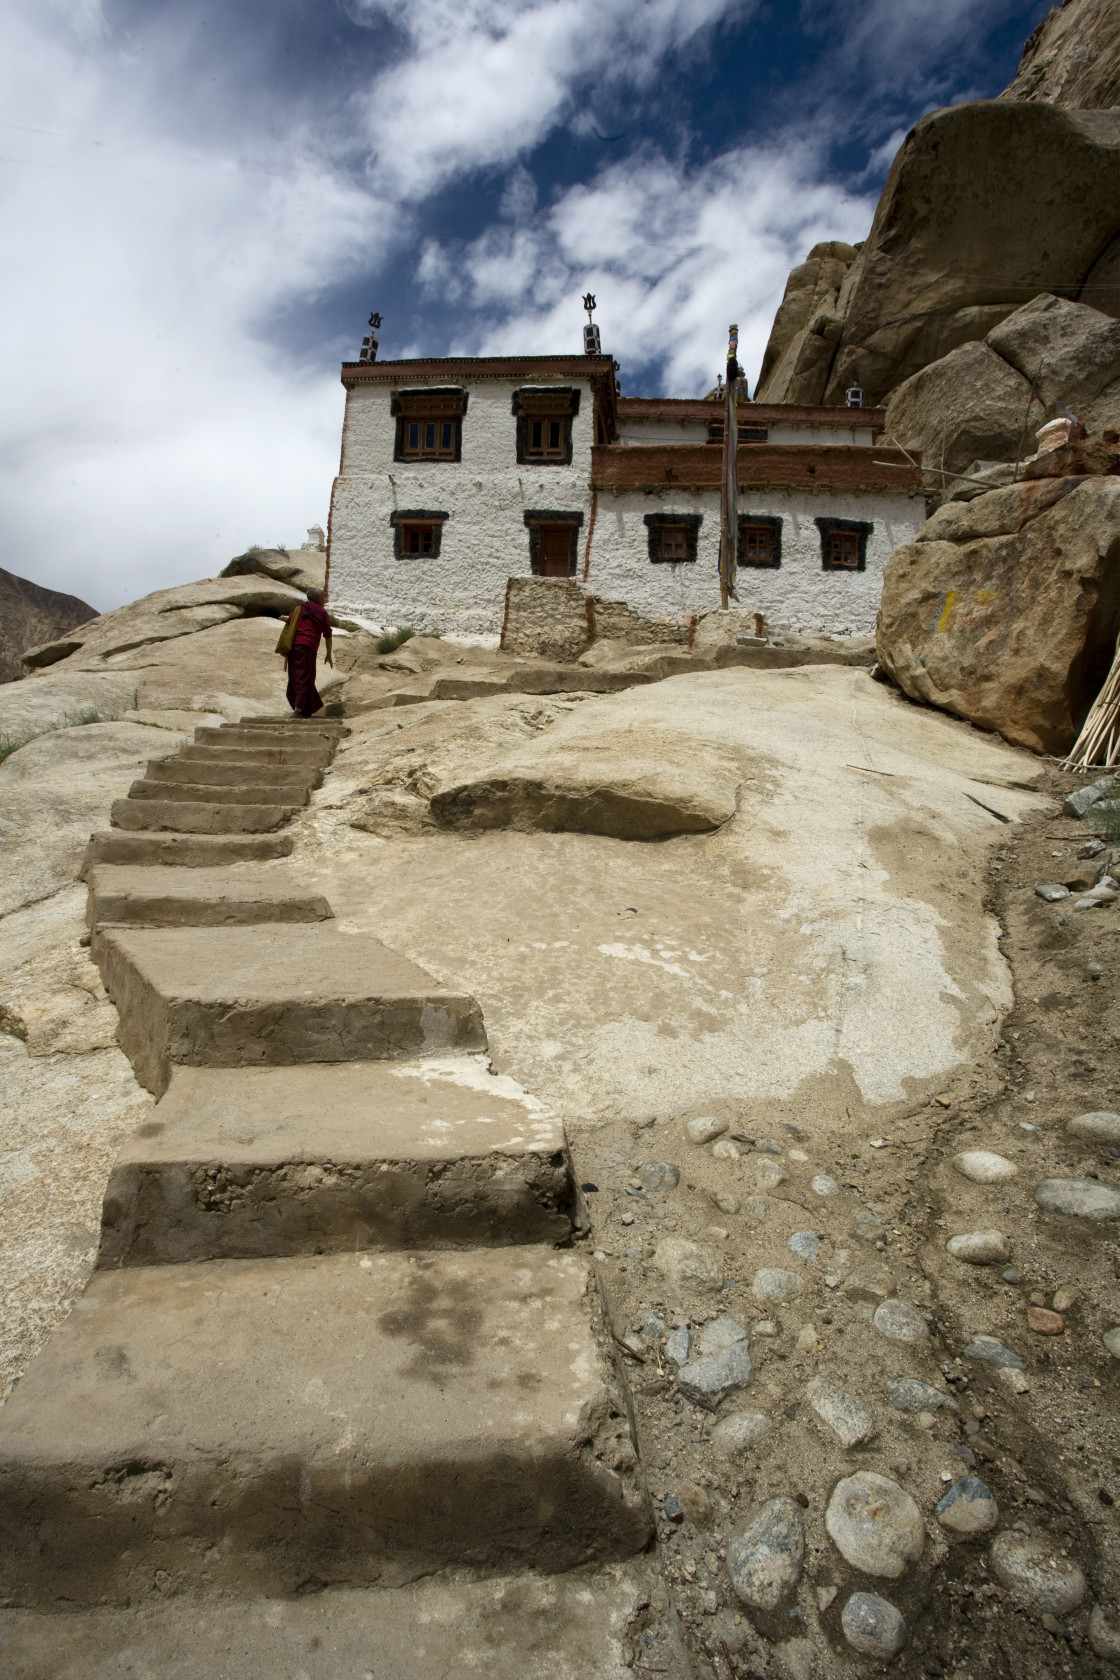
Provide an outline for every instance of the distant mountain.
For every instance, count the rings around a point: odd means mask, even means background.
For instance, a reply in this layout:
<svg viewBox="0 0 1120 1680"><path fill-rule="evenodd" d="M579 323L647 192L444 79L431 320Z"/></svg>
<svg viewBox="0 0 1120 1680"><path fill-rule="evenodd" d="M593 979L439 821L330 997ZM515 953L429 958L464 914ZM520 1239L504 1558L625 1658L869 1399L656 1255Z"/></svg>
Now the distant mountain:
<svg viewBox="0 0 1120 1680"><path fill-rule="evenodd" d="M22 651L39 644L56 640L73 628L98 616L96 609L80 599L43 587L0 568L0 682L11 682L28 674L27 668L21 662Z"/></svg>

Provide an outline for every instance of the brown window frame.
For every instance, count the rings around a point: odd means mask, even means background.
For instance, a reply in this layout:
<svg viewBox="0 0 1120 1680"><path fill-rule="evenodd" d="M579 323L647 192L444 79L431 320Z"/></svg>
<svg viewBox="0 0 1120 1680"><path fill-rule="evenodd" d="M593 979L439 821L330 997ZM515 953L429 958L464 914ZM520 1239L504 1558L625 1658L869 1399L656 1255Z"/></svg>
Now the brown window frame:
<svg viewBox="0 0 1120 1680"><path fill-rule="evenodd" d="M652 564L680 565L696 563L698 554L698 533L704 517L699 514L669 513L643 515L647 531L648 557ZM685 533L685 552L680 555L668 555L662 552L661 530L666 527L673 528L683 528Z"/></svg>
<svg viewBox="0 0 1120 1680"><path fill-rule="evenodd" d="M462 450L462 418L468 405L468 391L457 387L432 388L397 391L392 394L390 411L396 422L394 460L404 462L460 462Z"/></svg>
<svg viewBox="0 0 1120 1680"><path fill-rule="evenodd" d="M448 512L418 509L397 511L390 515L390 524L393 530L394 558L400 560L429 559L440 558L443 526L449 517ZM412 533L431 533L430 547L411 548Z"/></svg>
<svg viewBox="0 0 1120 1680"><path fill-rule="evenodd" d="M822 570L852 574L865 571L867 542L874 529L872 522L817 517L814 522L820 533ZM836 558L833 551L836 542L854 542L854 559L850 560Z"/></svg>
<svg viewBox="0 0 1120 1680"><path fill-rule="evenodd" d="M548 467L570 465L573 457L572 430L573 418L579 413L581 393L580 387L543 387L539 388L521 388L513 392L511 410L516 422L516 457L518 464ZM540 440L534 444L534 430L540 427Z"/></svg>
<svg viewBox="0 0 1120 1680"><path fill-rule="evenodd" d="M688 537L688 528L684 524L667 521L659 526L658 531L660 559L665 562L681 563L687 561Z"/></svg>
<svg viewBox="0 0 1120 1680"><path fill-rule="evenodd" d="M738 565L745 569L780 569L782 556L782 519L777 516L754 515L749 513L738 516ZM764 529L769 533L766 558L748 557L748 548L750 532L759 532Z"/></svg>
<svg viewBox="0 0 1120 1680"><path fill-rule="evenodd" d="M579 534L584 522L583 511L527 510L522 514L529 534L530 573L539 577L540 551L540 526L545 525L564 525L570 527L569 548L569 577L575 577L577 571Z"/></svg>

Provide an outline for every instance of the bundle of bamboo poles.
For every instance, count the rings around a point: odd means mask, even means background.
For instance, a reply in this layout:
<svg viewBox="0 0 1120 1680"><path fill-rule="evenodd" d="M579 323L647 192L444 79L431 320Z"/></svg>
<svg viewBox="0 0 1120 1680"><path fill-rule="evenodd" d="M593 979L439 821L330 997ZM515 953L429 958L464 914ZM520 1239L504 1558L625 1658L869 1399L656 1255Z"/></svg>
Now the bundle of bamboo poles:
<svg viewBox="0 0 1120 1680"><path fill-rule="evenodd" d="M1107 678L1087 716L1077 741L1063 765L1064 769L1071 770L1095 767L1113 768L1120 759L1120 642Z"/></svg>

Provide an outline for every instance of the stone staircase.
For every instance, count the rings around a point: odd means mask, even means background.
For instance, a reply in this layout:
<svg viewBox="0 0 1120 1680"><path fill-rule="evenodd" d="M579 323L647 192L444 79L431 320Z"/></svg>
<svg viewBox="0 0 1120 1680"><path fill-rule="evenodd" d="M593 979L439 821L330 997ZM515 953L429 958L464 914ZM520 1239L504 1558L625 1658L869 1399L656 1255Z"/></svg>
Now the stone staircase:
<svg viewBox="0 0 1120 1680"><path fill-rule="evenodd" d="M628 1672L654 1579L643 1553L653 1537L626 1401L592 1275L572 1247L574 1187L562 1126L512 1082L490 1073L480 1007L366 936L339 931L326 901L277 858L277 836L319 785L344 726L263 719L197 733L195 744L156 764L113 809L114 829L91 838L87 870L92 951L120 1014L120 1042L157 1102L151 1118L124 1145L106 1191L98 1267L85 1293L0 1411L0 1654L4 1673L26 1680L306 1676L306 1680L424 1680L470 1672L502 1680L616 1680Z"/></svg>

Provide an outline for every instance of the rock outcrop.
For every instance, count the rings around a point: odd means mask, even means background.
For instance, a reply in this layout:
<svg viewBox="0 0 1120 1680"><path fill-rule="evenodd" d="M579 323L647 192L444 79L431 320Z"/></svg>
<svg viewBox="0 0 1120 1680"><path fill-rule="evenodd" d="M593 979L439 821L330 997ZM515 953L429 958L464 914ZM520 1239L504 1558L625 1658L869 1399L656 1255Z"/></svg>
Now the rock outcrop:
<svg viewBox="0 0 1120 1680"><path fill-rule="evenodd" d="M1120 106L1120 7L1115 0L1060 0L1041 21L1026 42L1014 80L1001 95L1002 99L1036 101L1085 110Z"/></svg>
<svg viewBox="0 0 1120 1680"><path fill-rule="evenodd" d="M790 272L763 359L755 400L761 402L816 402L844 321L837 308L840 291L860 248L837 240L814 245L805 261Z"/></svg>
<svg viewBox="0 0 1120 1680"><path fill-rule="evenodd" d="M1032 751L1055 753L1067 751L1107 672L1120 624L1120 480L1094 476L1023 482L942 507L910 543L895 551L885 573L877 640L878 661L908 695L943 708Z"/></svg>
<svg viewBox="0 0 1120 1680"><path fill-rule="evenodd" d="M921 451L928 494L948 488L941 472L965 472L971 463L1025 460L1034 453L1036 430L1064 409L1076 415L1092 433L1120 422L1120 322L1098 309L1043 293L1004 319L981 343L966 343L913 375L894 390L887 406L886 433L911 451Z"/></svg>
<svg viewBox="0 0 1120 1680"><path fill-rule="evenodd" d="M324 589L326 580L326 549L318 539L321 534L316 530L310 534L313 539L296 550L252 548L231 560L223 569L220 575L226 577L253 575L265 576L303 590L310 588Z"/></svg>
<svg viewBox="0 0 1120 1680"><path fill-rule="evenodd" d="M1120 315L1120 110L1067 110L1052 104L1004 99L970 103L931 113L912 129L894 161L867 240L850 266L836 297L790 336L786 321L798 319L792 307L776 326L763 363L768 373L758 392L768 401L842 403L848 385L862 386L866 405L880 403L906 379L969 341L983 340L1001 321L1042 292L1058 293ZM808 297L808 285L799 284L794 295Z"/></svg>
<svg viewBox="0 0 1120 1680"><path fill-rule="evenodd" d="M23 651L35 644L55 640L97 616L96 609L76 597L49 589L0 568L0 682L11 682L27 674L21 659Z"/></svg>

